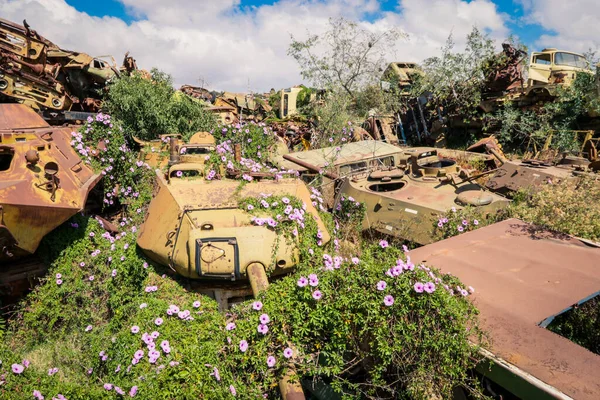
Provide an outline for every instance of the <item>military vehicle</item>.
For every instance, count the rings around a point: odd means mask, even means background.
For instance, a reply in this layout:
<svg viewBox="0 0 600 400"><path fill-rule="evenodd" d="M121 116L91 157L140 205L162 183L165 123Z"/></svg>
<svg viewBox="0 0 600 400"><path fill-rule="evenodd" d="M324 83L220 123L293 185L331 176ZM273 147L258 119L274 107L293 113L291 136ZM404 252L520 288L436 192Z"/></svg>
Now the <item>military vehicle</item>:
<svg viewBox="0 0 600 400"><path fill-rule="evenodd" d="M157 169L157 190L150 204L146 218L138 237L138 244L149 257L159 264L168 266L182 276L193 279L219 281L250 281L255 293L267 282L265 270L273 276L283 274L295 266L298 250L295 244L279 238L275 232L267 227L253 224L250 214L239 207L239 199L246 197L257 197L262 194L295 196L306 204L306 213L314 217L324 236L323 241L329 241L330 237L310 199L311 194L304 183L298 179L262 180L264 173L241 188L239 180L225 178L212 180L205 179L205 165L201 162L190 160L184 162L175 150L166 174Z"/></svg>
<svg viewBox="0 0 600 400"><path fill-rule="evenodd" d="M366 207L366 215L363 228L376 230L382 233L395 236L421 244L433 243L432 230L433 224L443 213L469 206L482 208L486 212L493 212L508 205L509 201L505 198L487 191L473 181L473 177L459 167L454 160L439 157L436 148L414 148L405 150L404 154L408 161L408 168L404 164L384 166L356 171L346 178L340 188L337 201L345 198L364 203Z"/></svg>
<svg viewBox="0 0 600 400"><path fill-rule="evenodd" d="M24 21L24 27L0 18L0 98L4 102L17 102L28 106L42 113L46 119L69 120L81 120L87 117L87 113L98 111L101 104L102 92L108 82L122 72L129 73L137 68L135 60L126 53L123 66L119 69L113 57L109 56L92 57L84 53L65 50L41 36Z"/></svg>
<svg viewBox="0 0 600 400"><path fill-rule="evenodd" d="M70 143L72 139L72 129L65 127L51 127L41 117L28 107L18 104L0 104L0 261L12 260L21 256L34 253L43 237L75 214L83 209L89 193L101 177L82 161Z"/></svg>
<svg viewBox="0 0 600 400"><path fill-rule="evenodd" d="M208 154L215 150L216 143L213 135L207 132L198 132L190 137L189 141L186 144L180 134L171 134L161 135L159 139L148 141L143 141L134 137L134 141L141 147L140 156L140 160L145 162L153 168L163 168L167 166L171 156L171 150L175 151L179 153L174 155L180 162L203 162Z"/></svg>

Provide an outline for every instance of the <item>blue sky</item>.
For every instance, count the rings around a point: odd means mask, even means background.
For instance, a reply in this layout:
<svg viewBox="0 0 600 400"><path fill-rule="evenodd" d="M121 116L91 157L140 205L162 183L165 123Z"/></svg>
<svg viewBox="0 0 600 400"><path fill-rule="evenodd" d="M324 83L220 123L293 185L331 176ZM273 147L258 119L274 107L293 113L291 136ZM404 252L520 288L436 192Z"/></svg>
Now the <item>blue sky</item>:
<svg viewBox="0 0 600 400"><path fill-rule="evenodd" d="M513 34L517 35L530 49L534 42L544 34L552 34L552 31L544 29L541 25L534 23L526 23L524 20L525 13L522 5L519 1L509 0L491 0L498 7L498 11L505 14L509 17L507 24ZM119 18L128 23L135 21L136 19L119 0L65 0L68 4L74 7L78 10L97 17L110 16ZM256 7L263 5L270 5L277 2L277 0L241 0L240 9ZM382 12L391 11L398 11L398 0L379 0Z"/></svg>

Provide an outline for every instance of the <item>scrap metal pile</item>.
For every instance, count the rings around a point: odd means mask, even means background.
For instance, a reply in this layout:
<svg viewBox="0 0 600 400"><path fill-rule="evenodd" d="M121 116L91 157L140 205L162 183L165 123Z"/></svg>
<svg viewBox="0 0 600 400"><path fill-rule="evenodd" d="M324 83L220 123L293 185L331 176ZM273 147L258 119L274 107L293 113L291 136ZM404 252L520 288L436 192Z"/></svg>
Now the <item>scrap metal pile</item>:
<svg viewBox="0 0 600 400"><path fill-rule="evenodd" d="M0 18L0 102L15 102L24 104L42 113L46 119L69 120L83 119L91 112L97 112L101 105L102 93L109 81L122 73L129 73L138 69L135 60L126 53L122 67L118 68L112 56L93 57L85 53L65 50L40 35L24 21L22 26Z"/></svg>

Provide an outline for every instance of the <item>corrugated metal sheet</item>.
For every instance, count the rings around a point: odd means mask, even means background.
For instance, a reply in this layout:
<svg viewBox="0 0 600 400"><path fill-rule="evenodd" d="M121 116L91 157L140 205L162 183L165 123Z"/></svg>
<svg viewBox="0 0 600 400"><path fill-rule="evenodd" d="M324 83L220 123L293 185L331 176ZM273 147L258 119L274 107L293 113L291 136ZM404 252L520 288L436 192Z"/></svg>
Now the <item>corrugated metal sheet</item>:
<svg viewBox="0 0 600 400"><path fill-rule="evenodd" d="M600 248L590 246L574 238L539 230L519 220L511 219L417 249L410 253L413 262L424 262L459 277L464 283L475 288L474 301L481 313L480 318L483 328L490 333L491 352L575 399L593 400L600 399L600 356L595 354L540 326L542 322L600 291Z"/></svg>

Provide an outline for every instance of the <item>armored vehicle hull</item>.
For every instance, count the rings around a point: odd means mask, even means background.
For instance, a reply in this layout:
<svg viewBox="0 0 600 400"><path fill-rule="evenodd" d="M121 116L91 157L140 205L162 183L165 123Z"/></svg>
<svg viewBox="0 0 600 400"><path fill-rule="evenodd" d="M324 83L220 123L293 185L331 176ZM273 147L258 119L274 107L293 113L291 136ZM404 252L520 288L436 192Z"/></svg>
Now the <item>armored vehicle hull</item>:
<svg viewBox="0 0 600 400"><path fill-rule="evenodd" d="M304 183L298 180L285 179L278 181L248 182L240 191L240 181L226 179L210 181L202 179L177 178L175 171L192 171L195 165L183 163L172 166L167 176L157 170L158 190L149 207L147 216L138 236L138 244L151 259L159 264L168 266L184 277L193 279L247 281L253 267L259 267L274 275L282 274L294 267L298 254L296 244L280 237L270 228L253 224L249 213L239 207L238 199L246 197L257 197L262 194L296 196L306 204L306 214L313 215L324 235L323 240L327 242L330 238L324 225L311 203L310 193Z"/></svg>
<svg viewBox="0 0 600 400"><path fill-rule="evenodd" d="M100 177L80 159L70 143L72 129L66 128L51 127L31 109L23 105L15 104L0 104L0 261L34 253L44 236L84 208L89 193Z"/></svg>
<svg viewBox="0 0 600 400"><path fill-rule="evenodd" d="M508 205L509 201L503 197L486 191L468 179L463 179L458 176L463 174L453 160L438 158L436 150L426 148L421 150L413 149L408 169L396 168L388 168L360 173L346 179L340 189L341 197L350 198L366 205L366 213L363 228L377 231L421 244L428 244L434 241L432 234L434 223L443 213L468 206L480 207L486 212L493 212Z"/></svg>

